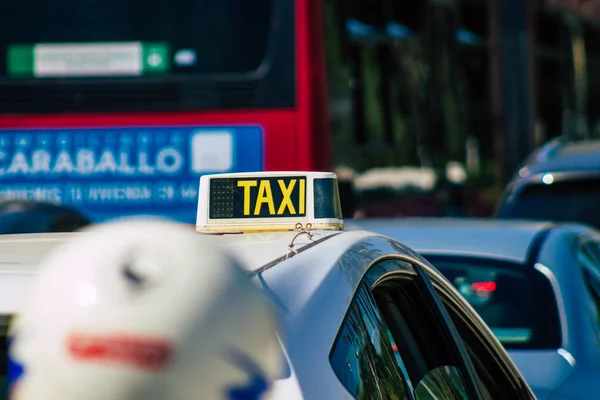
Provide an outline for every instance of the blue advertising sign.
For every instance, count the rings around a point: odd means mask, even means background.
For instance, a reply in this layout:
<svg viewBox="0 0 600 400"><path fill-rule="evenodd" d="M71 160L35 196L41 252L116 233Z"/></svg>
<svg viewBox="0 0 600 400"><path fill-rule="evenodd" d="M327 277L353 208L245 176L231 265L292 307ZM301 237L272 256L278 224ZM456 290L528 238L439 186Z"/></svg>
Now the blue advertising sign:
<svg viewBox="0 0 600 400"><path fill-rule="evenodd" d="M263 132L259 126L238 126L212 127L108 128L90 129L42 129L0 130L0 199L24 199L50 201L74 206L96 221L128 215L159 215L190 223L195 223L199 179L200 175L213 173L263 171Z"/></svg>

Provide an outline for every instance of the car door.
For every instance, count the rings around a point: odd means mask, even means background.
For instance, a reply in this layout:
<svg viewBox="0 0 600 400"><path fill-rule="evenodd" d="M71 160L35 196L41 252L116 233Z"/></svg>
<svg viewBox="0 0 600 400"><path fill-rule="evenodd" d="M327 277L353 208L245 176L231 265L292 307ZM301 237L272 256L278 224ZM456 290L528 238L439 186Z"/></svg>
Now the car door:
<svg viewBox="0 0 600 400"><path fill-rule="evenodd" d="M435 291L454 324L455 328L467 351L469 357L475 368L479 386L485 387L486 398L497 400L528 399L535 399L535 396L514 364L500 343L478 315L447 280L431 266L423 263L420 267L428 276L431 281Z"/></svg>
<svg viewBox="0 0 600 400"><path fill-rule="evenodd" d="M449 317L445 318L426 276L420 273L408 259L392 259L376 261L368 270L357 290L330 352L330 362L337 377L352 396L357 399L467 399L485 398L477 379L473 374L473 366L461 351L461 346L455 339Z"/></svg>

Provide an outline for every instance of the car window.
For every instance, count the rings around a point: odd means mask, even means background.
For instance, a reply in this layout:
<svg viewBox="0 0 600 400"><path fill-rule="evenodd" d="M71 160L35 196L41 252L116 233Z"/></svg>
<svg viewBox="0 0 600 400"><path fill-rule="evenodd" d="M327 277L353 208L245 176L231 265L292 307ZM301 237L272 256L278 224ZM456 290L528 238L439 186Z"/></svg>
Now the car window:
<svg viewBox="0 0 600 400"><path fill-rule="evenodd" d="M475 368L480 386L485 393L484 398L494 400L509 400L530 397L527 386L511 369L510 360L498 353L503 350L494 343L493 337L484 328L480 320L474 318L471 311L459 300L457 295L448 289L447 283L443 285L442 281L432 276L435 289L441 299L453 322ZM526 394L521 397L521 393Z"/></svg>
<svg viewBox="0 0 600 400"><path fill-rule="evenodd" d="M590 317L597 337L600 339L600 292L598 288L599 283L595 283L592 277L588 271L582 270L582 275L585 285L587 292L589 316Z"/></svg>
<svg viewBox="0 0 600 400"><path fill-rule="evenodd" d="M596 244L590 241L585 240L581 243L577 255L578 261L582 269L582 277L586 288L588 301L589 314L598 339L600 339L600 252Z"/></svg>
<svg viewBox="0 0 600 400"><path fill-rule="evenodd" d="M463 383L462 377L460 371L457 367L449 366L443 366L431 370L419 383L415 389L415 396L417 400L459 399L469 399L468 395Z"/></svg>
<svg viewBox="0 0 600 400"><path fill-rule="evenodd" d="M539 219L561 221L574 221L586 223L600 228L600 215L597 211L597 206L600 202L600 179L586 178L555 182L548 184L542 183L528 184L518 195L510 207L502 210L500 217L507 218L516 218Z"/></svg>
<svg viewBox="0 0 600 400"><path fill-rule="evenodd" d="M416 399L442 398L447 399L472 399L468 386L470 375L465 366L448 327L443 325L443 320L436 312L436 306L415 270L400 269L383 275L373 286L372 291L379 309L397 347L401 368L405 373L415 391ZM398 261L386 260L381 263L395 263Z"/></svg>
<svg viewBox="0 0 600 400"><path fill-rule="evenodd" d="M453 285L458 291L480 315L506 349L557 349L561 347L562 336L557 303L550 281L540 272L532 268L527 269L519 264L482 258L451 256L425 256Z"/></svg>
<svg viewBox="0 0 600 400"><path fill-rule="evenodd" d="M340 381L349 392L357 399L408 399L407 391L394 355L393 344L388 333L388 329L381 316L367 286L363 283L359 288L350 306L333 346L330 356L330 361L334 371Z"/></svg>
<svg viewBox="0 0 600 400"><path fill-rule="evenodd" d="M584 236L581 241L578 255L580 263L583 265L588 272L595 276L596 280L600 280L600 244L592 239Z"/></svg>

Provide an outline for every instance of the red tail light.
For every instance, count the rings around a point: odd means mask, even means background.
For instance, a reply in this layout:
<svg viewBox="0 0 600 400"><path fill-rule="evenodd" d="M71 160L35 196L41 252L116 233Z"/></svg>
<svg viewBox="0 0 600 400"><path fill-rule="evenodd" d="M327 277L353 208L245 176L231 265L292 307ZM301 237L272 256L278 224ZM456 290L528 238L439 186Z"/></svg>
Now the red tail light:
<svg viewBox="0 0 600 400"><path fill-rule="evenodd" d="M476 291L480 291L491 292L496 290L496 283L494 282L476 282L471 284L472 289Z"/></svg>

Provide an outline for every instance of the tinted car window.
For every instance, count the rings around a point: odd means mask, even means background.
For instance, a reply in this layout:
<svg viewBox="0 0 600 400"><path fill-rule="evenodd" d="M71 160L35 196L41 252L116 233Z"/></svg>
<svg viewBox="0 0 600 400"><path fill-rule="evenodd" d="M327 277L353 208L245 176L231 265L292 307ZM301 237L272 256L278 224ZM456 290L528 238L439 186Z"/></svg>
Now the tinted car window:
<svg viewBox="0 0 600 400"><path fill-rule="evenodd" d="M432 296L415 271L399 271L382 278L373 289L373 294L397 346L399 358L402 360L400 365L406 373L415 389L416 399L440 398L449 399L471 399L470 392L466 384L470 376L464 365L456 343L441 315ZM393 263L397 261L387 260L381 263Z"/></svg>
<svg viewBox="0 0 600 400"><path fill-rule="evenodd" d="M416 400L458 399L469 399L459 368L451 366L439 367L429 372L419 383L415 389L415 396Z"/></svg>
<svg viewBox="0 0 600 400"><path fill-rule="evenodd" d="M600 333L600 268L599 261L600 261L598 249L595 243L589 241L581 244L578 253L578 260L582 269L582 277L587 290L588 298L589 314L596 329L596 333Z"/></svg>
<svg viewBox="0 0 600 400"><path fill-rule="evenodd" d="M516 264L491 260L460 257L450 257L428 256L428 260L449 280L485 321L505 348L538 349L555 349L561 347L561 332L556 301L550 282L543 274L534 269L527 269L523 266Z"/></svg>
<svg viewBox="0 0 600 400"><path fill-rule="evenodd" d="M587 291L588 295L589 305L589 314L592 320L596 327L596 332L600 332L600 293L599 286L598 282L594 280L589 272L584 270L582 274Z"/></svg>
<svg viewBox="0 0 600 400"><path fill-rule="evenodd" d="M530 184L524 188L511 205L500 212L499 217L508 218L546 219L560 221L576 221L600 227L600 214L597 210L600 203L600 179L578 179L544 184Z"/></svg>
<svg viewBox="0 0 600 400"><path fill-rule="evenodd" d="M397 366L392 343L386 326L366 285L362 284L353 300L335 341L330 357L330 361L334 371L340 381L349 392L357 399L407 399L406 389Z"/></svg>
<svg viewBox="0 0 600 400"><path fill-rule="evenodd" d="M502 350L496 348L485 328L473 318L470 310L466 307L449 291L447 286L434 278L434 286L451 318L466 348L477 374L479 385L482 390L485 399L502 400L511 400L521 398L532 398L527 385L515 374L510 365L505 363L504 357L509 364L510 359L497 353Z"/></svg>

